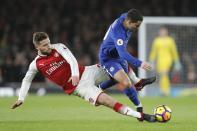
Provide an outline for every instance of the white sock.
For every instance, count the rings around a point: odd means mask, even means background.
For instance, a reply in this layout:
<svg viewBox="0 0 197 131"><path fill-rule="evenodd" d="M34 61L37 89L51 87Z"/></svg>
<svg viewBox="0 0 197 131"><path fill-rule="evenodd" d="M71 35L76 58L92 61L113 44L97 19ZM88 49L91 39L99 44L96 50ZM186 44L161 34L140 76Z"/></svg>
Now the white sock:
<svg viewBox="0 0 197 131"><path fill-rule="evenodd" d="M141 114L138 112L133 110L129 107L125 106L122 106L119 111L119 113L123 114L124 115L131 116L137 118L141 118Z"/></svg>
<svg viewBox="0 0 197 131"><path fill-rule="evenodd" d="M138 83L140 80L136 75L134 72L135 71L130 70L129 75L130 79L132 80L134 84Z"/></svg>

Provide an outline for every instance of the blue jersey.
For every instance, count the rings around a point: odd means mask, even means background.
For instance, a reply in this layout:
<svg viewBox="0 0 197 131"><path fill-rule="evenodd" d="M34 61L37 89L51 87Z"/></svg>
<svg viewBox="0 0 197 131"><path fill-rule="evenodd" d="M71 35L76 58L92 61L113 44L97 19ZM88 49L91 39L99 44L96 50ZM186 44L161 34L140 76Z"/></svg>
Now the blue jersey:
<svg viewBox="0 0 197 131"><path fill-rule="evenodd" d="M127 50L127 45L132 33L131 31L125 29L123 25L123 22L126 17L127 13L125 13L123 14L111 24L107 32L104 37L103 41L100 47L99 56L100 61L101 65L107 61L112 59L115 60L119 61L120 60L125 60L129 63L136 67L140 67L140 66L142 62L136 58L131 55Z"/></svg>

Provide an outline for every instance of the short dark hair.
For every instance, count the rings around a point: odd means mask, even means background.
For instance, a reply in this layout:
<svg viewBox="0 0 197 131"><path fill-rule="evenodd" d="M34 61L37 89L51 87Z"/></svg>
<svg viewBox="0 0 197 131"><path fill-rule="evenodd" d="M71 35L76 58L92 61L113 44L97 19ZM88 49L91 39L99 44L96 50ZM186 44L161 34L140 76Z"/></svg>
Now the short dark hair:
<svg viewBox="0 0 197 131"><path fill-rule="evenodd" d="M39 44L39 42L49 37L47 33L43 32L35 32L33 35L33 44Z"/></svg>
<svg viewBox="0 0 197 131"><path fill-rule="evenodd" d="M143 21L143 17L141 13L136 9L130 9L127 14L127 19L131 20L132 22Z"/></svg>

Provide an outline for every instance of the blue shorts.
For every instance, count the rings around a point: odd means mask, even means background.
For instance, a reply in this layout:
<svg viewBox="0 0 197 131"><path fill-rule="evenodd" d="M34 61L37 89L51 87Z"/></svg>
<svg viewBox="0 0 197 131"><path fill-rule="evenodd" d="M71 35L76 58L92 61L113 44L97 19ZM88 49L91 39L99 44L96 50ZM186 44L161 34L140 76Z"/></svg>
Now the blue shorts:
<svg viewBox="0 0 197 131"><path fill-rule="evenodd" d="M112 78L116 73L117 72L122 69L127 73L128 73L128 65L127 61L119 59L114 59L116 60L112 59L110 60L108 60L104 62L101 62L101 65L103 69L107 71L107 72Z"/></svg>

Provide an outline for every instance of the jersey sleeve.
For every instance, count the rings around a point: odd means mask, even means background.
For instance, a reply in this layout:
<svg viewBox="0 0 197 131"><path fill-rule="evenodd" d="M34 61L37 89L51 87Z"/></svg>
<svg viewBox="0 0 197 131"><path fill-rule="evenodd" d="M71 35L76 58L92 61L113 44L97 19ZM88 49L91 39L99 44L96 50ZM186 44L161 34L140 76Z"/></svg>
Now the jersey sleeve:
<svg viewBox="0 0 197 131"><path fill-rule="evenodd" d="M136 58L131 55L127 50L127 43L124 41L126 40L125 35L124 37L125 32L121 31L121 29L114 28L112 34L111 33L112 37L112 38L115 44L116 49L118 52L119 56L125 60L128 60L126 61L136 67L140 67L142 62Z"/></svg>
<svg viewBox="0 0 197 131"><path fill-rule="evenodd" d="M175 62L178 62L179 60L178 52L177 49L175 41L172 37L170 40L171 46L171 50L172 56Z"/></svg>
<svg viewBox="0 0 197 131"><path fill-rule="evenodd" d="M30 87L33 79L38 71L37 69L35 59L30 65L28 70L24 78L23 78L21 87L19 91L19 95L18 100L24 101Z"/></svg>
<svg viewBox="0 0 197 131"><path fill-rule="evenodd" d="M78 63L76 59L72 53L64 44L60 43L59 44L55 44L57 45L53 47L59 52L57 53L60 53L65 60L69 63L71 68L71 72L72 76L79 76L79 70Z"/></svg>

